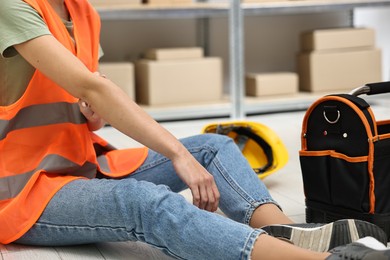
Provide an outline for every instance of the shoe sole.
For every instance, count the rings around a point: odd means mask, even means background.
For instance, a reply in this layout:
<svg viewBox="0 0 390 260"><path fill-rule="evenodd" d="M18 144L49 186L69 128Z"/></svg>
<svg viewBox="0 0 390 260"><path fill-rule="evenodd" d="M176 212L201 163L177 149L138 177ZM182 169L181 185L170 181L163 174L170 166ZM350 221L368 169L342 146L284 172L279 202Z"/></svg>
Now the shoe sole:
<svg viewBox="0 0 390 260"><path fill-rule="evenodd" d="M387 245L387 235L381 228L371 223L365 221L349 219L340 220L327 224L318 227L308 228L299 227L291 225L272 225L261 228L270 235L291 243L297 246L319 252L326 252L335 247L351 243L361 238L369 236L373 237L385 245Z"/></svg>

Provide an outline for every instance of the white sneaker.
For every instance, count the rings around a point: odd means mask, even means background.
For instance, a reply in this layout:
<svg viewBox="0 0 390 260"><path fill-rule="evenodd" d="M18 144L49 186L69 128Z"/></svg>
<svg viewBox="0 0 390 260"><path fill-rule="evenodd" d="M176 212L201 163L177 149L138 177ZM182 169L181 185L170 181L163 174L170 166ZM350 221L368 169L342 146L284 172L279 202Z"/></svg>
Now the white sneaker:
<svg viewBox="0 0 390 260"><path fill-rule="evenodd" d="M380 242L374 238L370 237L366 237L358 240L357 241L347 245L337 247L329 251L331 255L325 259L327 260L390 260L390 249L385 246Z"/></svg>
<svg viewBox="0 0 390 260"><path fill-rule="evenodd" d="M361 238L369 236L375 238L385 245L388 239L386 233L378 226L368 222L360 220L349 219L345 219L326 224L297 224L275 225L270 225L261 228L270 235L287 241L297 246L319 252L326 252L333 248L343 245L349 244Z"/></svg>

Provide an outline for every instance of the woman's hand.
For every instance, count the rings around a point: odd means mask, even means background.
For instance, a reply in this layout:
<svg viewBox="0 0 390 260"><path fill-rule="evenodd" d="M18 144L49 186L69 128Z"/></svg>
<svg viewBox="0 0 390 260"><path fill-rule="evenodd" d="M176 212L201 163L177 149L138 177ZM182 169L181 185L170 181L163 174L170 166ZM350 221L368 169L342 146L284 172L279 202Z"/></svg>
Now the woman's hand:
<svg viewBox="0 0 390 260"><path fill-rule="evenodd" d="M87 123L90 131L94 131L99 129L105 125L105 121L96 113L92 110L88 103L80 99L78 102L80 109L81 113L85 116L88 121Z"/></svg>
<svg viewBox="0 0 390 260"><path fill-rule="evenodd" d="M193 198L193 204L199 208L212 212L216 211L219 203L220 195L213 176L189 153L185 151L185 155L182 155L177 158L173 159L172 162L178 176L187 184L191 191Z"/></svg>
<svg viewBox="0 0 390 260"><path fill-rule="evenodd" d="M106 122L96 113L92 110L90 105L85 101L80 99L78 103L80 108L81 113L85 116L88 121L88 127L90 131L94 131L99 129L104 126ZM94 72L94 74L101 77L105 78L107 77L99 72Z"/></svg>

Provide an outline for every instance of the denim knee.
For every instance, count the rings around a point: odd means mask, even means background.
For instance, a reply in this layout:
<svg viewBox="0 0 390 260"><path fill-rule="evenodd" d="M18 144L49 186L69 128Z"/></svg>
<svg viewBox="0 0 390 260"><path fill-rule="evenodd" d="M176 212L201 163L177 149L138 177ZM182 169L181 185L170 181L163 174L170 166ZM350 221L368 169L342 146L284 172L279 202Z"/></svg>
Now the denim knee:
<svg viewBox="0 0 390 260"><path fill-rule="evenodd" d="M237 150L237 145L235 144L233 139L228 136L219 134L206 133L208 134L204 134L197 136L198 140L197 140L203 147L208 149L212 151L215 155L217 153L222 149L227 150L227 149L231 151L240 152L238 148Z"/></svg>
<svg viewBox="0 0 390 260"><path fill-rule="evenodd" d="M222 146L228 144L234 144L233 139L228 136L220 134L206 133L208 134L202 134L203 138L205 138L205 142L203 143L206 143L218 149Z"/></svg>

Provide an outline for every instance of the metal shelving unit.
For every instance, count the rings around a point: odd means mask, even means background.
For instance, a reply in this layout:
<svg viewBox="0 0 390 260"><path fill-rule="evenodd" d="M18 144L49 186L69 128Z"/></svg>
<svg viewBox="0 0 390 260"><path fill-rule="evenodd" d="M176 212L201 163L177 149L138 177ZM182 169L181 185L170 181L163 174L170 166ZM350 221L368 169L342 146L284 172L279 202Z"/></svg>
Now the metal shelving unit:
<svg viewBox="0 0 390 260"><path fill-rule="evenodd" d="M372 0L368 1L358 0L311 0L309 1L300 1L257 3L245 3L241 4L242 13L233 13L236 15L241 15L245 16L252 15L280 15L295 14L314 13L338 11L353 12L354 9L367 7L390 6L390 0ZM272 100L266 99L260 99L246 98L242 95L231 99L233 103L233 108L231 115L232 118L241 118L250 113L261 113L285 111L305 109L322 95L319 93L312 94L308 93L301 93L289 98L280 98ZM230 47L239 50L243 44L243 38L241 37L241 42L230 42ZM240 83L235 86L231 86L231 88L243 88L244 74L234 76L243 79ZM231 27L230 34L240 34L239 30L235 30ZM243 68L245 64L243 62L234 65ZM236 72L231 69L231 73L239 73L242 71ZM234 92L236 93L243 93L243 90ZM230 8L235 8L232 4ZM229 19L241 19L239 18L231 18ZM230 0L234 2L239 0Z"/></svg>
<svg viewBox="0 0 390 260"><path fill-rule="evenodd" d="M219 4L197 3L192 4L187 4L171 6L165 5L122 5L96 6L96 8L99 13L102 20L127 20L136 19L140 20L153 19L181 19L202 18L206 18L220 16L226 16L228 13L228 5L223 3Z"/></svg>
<svg viewBox="0 0 390 260"><path fill-rule="evenodd" d="M303 109L309 106L319 95L299 94L289 98L281 98L270 101L265 99L250 99L244 97L244 75L245 69L244 62L243 37L244 29L243 20L245 16L254 15L275 15L343 11L352 12L356 8L390 6L390 0L312 0L254 3L242 3L238 0L231 0L227 3L196 3L188 5L166 6L127 5L109 6L100 6L96 7L101 16L102 20L135 20L158 19L199 19L200 32L207 32L208 19L214 17L225 17L229 18L230 77L230 95L227 101L213 104L200 104L166 107L144 107L146 111L157 120L171 120L221 116L227 116L235 119L244 117L249 113L261 113ZM203 42L208 37L203 35Z"/></svg>

